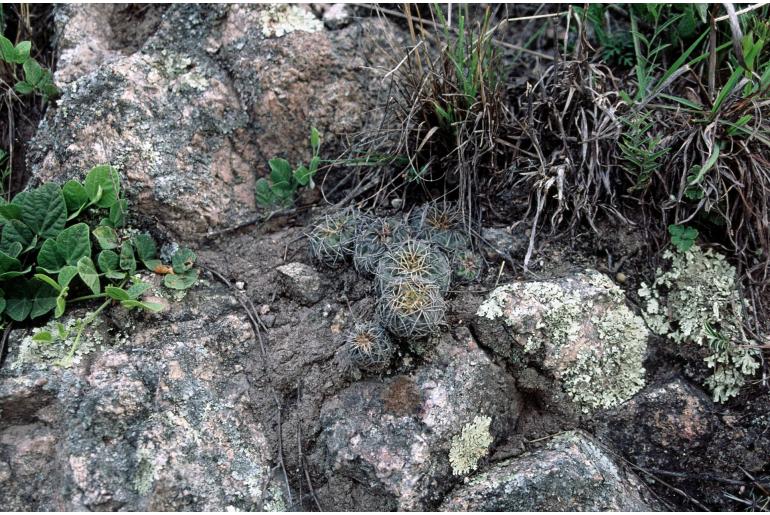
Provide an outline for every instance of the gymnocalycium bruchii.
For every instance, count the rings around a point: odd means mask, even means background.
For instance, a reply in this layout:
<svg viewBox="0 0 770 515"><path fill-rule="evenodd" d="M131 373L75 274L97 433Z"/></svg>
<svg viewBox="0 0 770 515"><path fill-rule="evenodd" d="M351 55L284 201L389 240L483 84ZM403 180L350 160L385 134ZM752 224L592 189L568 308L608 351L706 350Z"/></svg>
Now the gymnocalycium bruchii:
<svg viewBox="0 0 770 515"><path fill-rule="evenodd" d="M80 301L101 300L103 304L87 315L78 333L77 342L83 329L110 304L117 303L128 309L137 308L157 313L163 307L159 304L142 300L142 296L152 286L140 279L137 273L142 268L165 275L163 283L168 288L182 290L192 287L198 279L199 270L194 267L196 256L190 249L179 249L173 256L170 264L164 264L158 257L157 244L151 235L125 228L128 203L121 195L120 175L112 166L104 164L91 168L83 182L73 179L63 184L47 183L17 194L10 202L0 199L0 314L3 322L36 319L53 313L55 318L62 317L69 304Z"/></svg>

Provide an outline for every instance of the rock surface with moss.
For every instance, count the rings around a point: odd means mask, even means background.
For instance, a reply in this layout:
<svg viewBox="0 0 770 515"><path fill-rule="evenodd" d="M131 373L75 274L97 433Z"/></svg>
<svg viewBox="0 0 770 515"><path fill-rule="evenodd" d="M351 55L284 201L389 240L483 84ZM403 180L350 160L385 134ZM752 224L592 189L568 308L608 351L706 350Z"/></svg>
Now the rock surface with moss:
<svg viewBox="0 0 770 515"><path fill-rule="evenodd" d="M554 437L542 448L494 465L484 472L473 476L468 483L455 489L440 507L442 511L654 511L659 507L652 494L635 474L621 466L604 451L598 443L582 431L571 431Z"/></svg>
<svg viewBox="0 0 770 515"><path fill-rule="evenodd" d="M645 371L643 364L647 347L648 331L642 319L634 314L626 305L623 291L606 276L594 271L549 281L513 283L497 287L478 308L474 321L481 343L489 347L517 367L524 367L534 364L558 380L575 403L587 411L599 408L610 408L632 397L644 384Z"/></svg>

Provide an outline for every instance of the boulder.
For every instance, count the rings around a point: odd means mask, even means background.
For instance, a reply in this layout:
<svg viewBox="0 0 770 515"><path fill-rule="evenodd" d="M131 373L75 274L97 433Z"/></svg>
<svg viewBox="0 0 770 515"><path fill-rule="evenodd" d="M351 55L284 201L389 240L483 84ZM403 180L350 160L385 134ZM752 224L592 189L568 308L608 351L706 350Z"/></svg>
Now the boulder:
<svg viewBox="0 0 770 515"><path fill-rule="evenodd" d="M675 377L667 382L655 384L645 389L628 402L611 411L606 418L596 421L598 436L609 441L636 465L647 468L669 470L697 470L705 466L704 460L706 449L719 423L713 404L706 394L679 377Z"/></svg>
<svg viewBox="0 0 770 515"><path fill-rule="evenodd" d="M120 26L122 8L113 6L77 5L62 7L57 17L63 45L61 69L57 76L63 93L55 108L49 109L28 151L28 165L34 182L80 178L95 164L112 163L122 175L133 210L154 223L160 223L182 240L190 241L214 229L234 225L255 216L255 179L268 174L267 160L280 155L295 165L311 156L309 137L311 125L321 130L324 154L338 156L345 133L359 131L370 118L370 111L377 98L377 80L371 77L371 63L383 58L369 55L378 45L360 44L362 39L390 30L387 24L376 20L330 32L308 11L301 7L244 5L211 6L179 4L164 9L148 7L145 12L154 19L141 25L147 37L123 42L113 34L127 29ZM138 21L124 15L122 23L140 26Z"/></svg>
<svg viewBox="0 0 770 515"><path fill-rule="evenodd" d="M491 417L490 434L497 441L514 430L521 406L521 401L512 378L501 368L493 363L465 329L456 340L445 335L427 356L425 365L411 373L382 380L374 379L356 383L326 402L321 411L322 441L325 445L329 472L350 478L389 499L401 510L424 510L438 502L458 476L453 475L449 457L452 440L459 438L465 428L478 417Z"/></svg>
<svg viewBox="0 0 770 515"><path fill-rule="evenodd" d="M640 479L617 463L588 435L581 431L570 431L552 438L544 447L506 461L495 464L482 473L475 475L465 484L457 488L448 495L441 506L440 511L499 511L552 512L571 511L575 512L608 511L654 511L660 508L652 494Z"/></svg>
<svg viewBox="0 0 770 515"><path fill-rule="evenodd" d="M222 289L201 287L188 293L184 303L171 303L171 311L158 315L129 315L123 331L106 318L87 331L69 366L59 366L70 349L72 339L51 344L34 342L27 330L12 331L7 362L0 372L0 473L4 477L0 505L11 510L107 510L152 511L203 510L220 511L230 507L247 510L262 510L273 465L261 418L251 408L248 364L253 350L252 330L230 295ZM66 317L61 323L72 325Z"/></svg>
<svg viewBox="0 0 770 515"><path fill-rule="evenodd" d="M643 321L626 306L624 292L606 276L595 271L589 271L562 278L546 281L517 282L497 287L479 307L472 323L481 344L498 354L519 370L533 365L556 380L575 403L586 412L601 408L611 408L629 399L644 386L645 370L643 366L647 348L648 331Z"/></svg>

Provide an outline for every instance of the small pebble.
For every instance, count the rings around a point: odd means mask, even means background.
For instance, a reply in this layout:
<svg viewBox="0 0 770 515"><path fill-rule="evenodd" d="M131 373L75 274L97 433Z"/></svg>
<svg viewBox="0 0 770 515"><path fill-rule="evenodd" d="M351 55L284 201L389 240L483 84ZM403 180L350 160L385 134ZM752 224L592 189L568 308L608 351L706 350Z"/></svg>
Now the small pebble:
<svg viewBox="0 0 770 515"><path fill-rule="evenodd" d="M235 283L235 287L239 290L244 290L245 288L245 282L241 281L236 281Z"/></svg>
<svg viewBox="0 0 770 515"><path fill-rule="evenodd" d="M626 275L622 272L618 272L616 275L616 281L621 284L624 284L626 281Z"/></svg>

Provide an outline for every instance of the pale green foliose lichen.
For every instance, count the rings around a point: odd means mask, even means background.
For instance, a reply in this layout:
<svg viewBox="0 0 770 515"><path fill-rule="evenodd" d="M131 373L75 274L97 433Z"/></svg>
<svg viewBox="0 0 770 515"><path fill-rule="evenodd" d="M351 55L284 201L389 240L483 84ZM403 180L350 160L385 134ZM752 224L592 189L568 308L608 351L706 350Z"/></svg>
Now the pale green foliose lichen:
<svg viewBox="0 0 770 515"><path fill-rule="evenodd" d="M491 418L487 416L476 416L472 422L465 425L462 429L461 434L453 437L449 454L449 459L454 475L463 475L476 469L478 465L478 461L488 453L489 448L493 441L490 431Z"/></svg>
<svg viewBox="0 0 770 515"><path fill-rule="evenodd" d="M714 373L705 381L716 402L722 402L738 394L747 377L753 375L760 366L759 353L754 346L755 342L744 333L745 320L743 308L746 304L738 291L736 270L723 256L709 249L704 251L695 244L685 253L666 252L663 257L670 261L670 269L665 273L659 269L652 285L642 284L638 294L646 301L643 315L650 329L657 334L668 337L680 344L695 344L707 347L712 353L704 359Z"/></svg>
<svg viewBox="0 0 770 515"><path fill-rule="evenodd" d="M478 310L477 315L494 320L499 318L521 336L526 336L523 346L524 353L533 354L545 349L544 363L561 379L564 390L586 411L598 408L611 408L627 400L643 387L645 370L643 364L647 343L648 332L643 320L627 308L623 291L606 276L594 270L579 276L567 286L561 282L527 282L508 284L495 289ZM531 319L536 320L533 331L526 324ZM598 345L589 345L594 333L598 340Z"/></svg>

